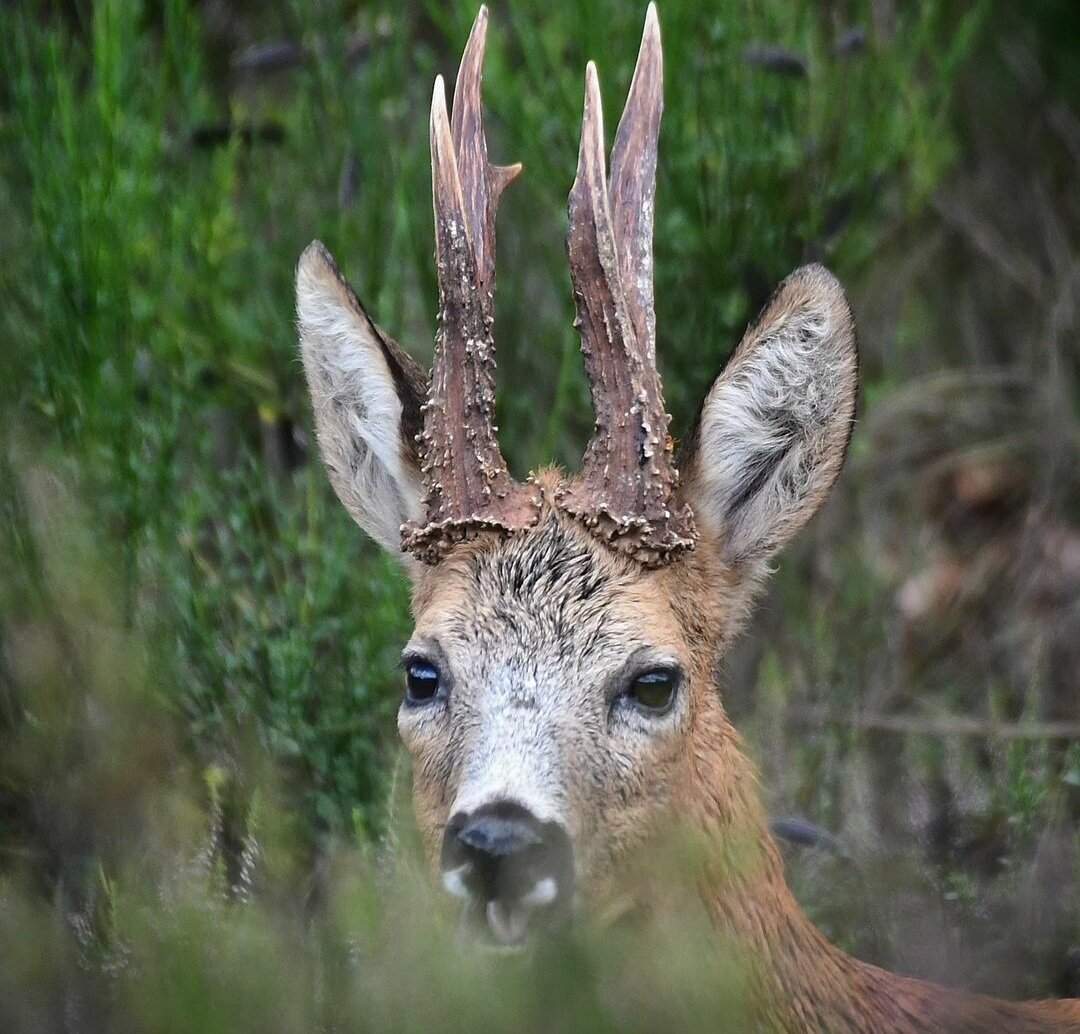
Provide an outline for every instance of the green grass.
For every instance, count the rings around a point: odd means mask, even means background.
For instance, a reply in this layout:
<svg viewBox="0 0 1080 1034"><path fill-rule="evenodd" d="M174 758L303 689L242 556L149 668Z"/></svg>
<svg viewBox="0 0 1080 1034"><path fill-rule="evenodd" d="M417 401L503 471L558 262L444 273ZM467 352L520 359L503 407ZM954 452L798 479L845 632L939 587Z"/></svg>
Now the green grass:
<svg viewBox="0 0 1080 1034"><path fill-rule="evenodd" d="M474 5L293 3L266 10L104 0L95 4L4 6L0 17L0 335L4 359L0 403L0 945L32 943L15 968L0 966L0 1000L26 1000L16 1030L53 1027L72 1002L115 1029L412 1029L471 1015L470 1030L536 1026L549 989L574 970L557 1023L567 1029L622 1029L682 1010L737 1016L739 974L697 944L668 952L660 930L655 973L644 973L625 943L608 956L589 941L499 971L510 991L487 999L492 959L454 960L453 931L417 932L415 888L381 902L377 839L409 840L405 784L394 746L398 651L409 631L405 580L343 514L316 459L293 329L292 269L311 237L324 239L379 322L422 359L430 355L435 307L426 110L435 73L452 74ZM960 148L952 102L985 24L985 4L961 13L934 2L904 6L891 33L875 30L869 4L671 3L660 5L667 73L655 247L660 360L677 433L685 433L707 385L768 290L798 262L818 257L858 285L910 236ZM881 961L919 969L912 947L942 929L1040 952L1026 968L978 950L957 978L1042 994L1080 913L1080 884L1066 879L1059 910L1036 937L1022 891L1032 857L1067 844L1080 760L1072 747L881 738L840 725L792 726L790 717L806 705L853 712L885 684L949 713L972 702L963 664L908 670L895 642L895 576L881 571L873 542L847 532L868 510L899 527L905 511L879 506L863 437L847 495L780 571L769 641L731 702L764 768L776 810L804 813L854 843L867 892L853 902L849 872L793 856L796 881L811 911L839 941ZM515 0L494 6L485 89L494 159L526 165L500 214L499 373L502 442L517 472L552 459L575 466L590 424L562 242L576 151L585 60L598 58L610 137L631 73L644 11L615 0L554 5ZM983 872L968 854L911 844L903 866L878 867L904 829L889 795L896 773L881 757L908 768L913 801L958 774L979 788L979 836L1005 859ZM272 75L235 71L228 58L247 43L299 40L307 58ZM864 397L871 414L897 392L897 366L870 349ZM797 54L807 75L784 76L745 59L762 42ZM627 1015L611 1002L634 1001L634 979L656 976L656 1010ZM913 310L889 344L922 338L934 316ZM867 27L867 45L844 57L833 51L845 28ZM712 976L688 1006L676 994L705 961ZM1025 690L1011 675L1000 690L1008 711ZM359 36L371 44L357 62L348 47ZM431 993L411 993L421 972Z"/></svg>
<svg viewBox="0 0 1080 1034"><path fill-rule="evenodd" d="M386 761L380 742L393 704L391 665L407 625L402 581L340 513L311 454L310 417L296 358L291 281L296 256L314 235L327 241L378 318L421 356L429 355L434 305L425 109L434 72L450 72L472 16L471 4L446 11L297 5L244 28L304 41L312 56L300 69L265 80L221 69L195 11L177 0L152 11L131 0L106 0L68 18L8 10L1 28L7 80L4 179L16 215L4 323L11 370L7 422L25 460L60 464L79 481L72 489L92 511L116 566L123 625L160 636L172 703L186 714L193 748L213 757L250 733L299 775L312 828L346 829L353 813L372 817ZM657 242L659 324L670 406L683 428L722 358L766 290L809 251L856 270L884 225L918 204L949 158L945 102L976 18L954 25L931 5L923 5L889 46L842 61L828 54L835 32L810 7L745 10L733 3L711 15L673 4L664 21L668 87ZM622 4L570 6L546 17L520 1L497 13L485 86L496 156L523 160L528 172L505 205L499 308L502 426L511 462L522 469L556 458L572 464L589 427L562 248L566 188L573 172L584 61L599 53L612 124L631 72L642 15ZM805 55L809 78L792 80L746 64L742 52L758 39L777 41ZM281 142L196 147L199 129L215 124L280 126ZM348 38L358 32L375 41L358 67L347 61ZM356 182L344 204L339 197L343 177Z"/></svg>

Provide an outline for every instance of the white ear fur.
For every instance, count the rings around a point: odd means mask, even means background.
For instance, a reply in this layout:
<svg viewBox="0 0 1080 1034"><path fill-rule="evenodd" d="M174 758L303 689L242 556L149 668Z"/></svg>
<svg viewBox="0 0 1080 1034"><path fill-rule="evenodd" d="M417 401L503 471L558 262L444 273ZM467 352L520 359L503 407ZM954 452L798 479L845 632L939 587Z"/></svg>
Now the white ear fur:
<svg viewBox="0 0 1080 1034"><path fill-rule="evenodd" d="M403 426L403 411L417 412L423 393L418 387L419 368L371 322L320 241L311 243L299 260L296 277L298 323L302 358L313 405L319 448L333 487L351 516L375 541L394 554L401 554L400 525L421 515L421 492L414 450Z"/></svg>
<svg viewBox="0 0 1080 1034"><path fill-rule="evenodd" d="M857 357L854 322L844 291L834 276L819 265L801 267L781 284L755 324L751 327L707 395L691 447L686 493L698 523L716 535L728 562L741 563L765 559L789 541L820 507L841 468L851 431L857 383Z"/></svg>

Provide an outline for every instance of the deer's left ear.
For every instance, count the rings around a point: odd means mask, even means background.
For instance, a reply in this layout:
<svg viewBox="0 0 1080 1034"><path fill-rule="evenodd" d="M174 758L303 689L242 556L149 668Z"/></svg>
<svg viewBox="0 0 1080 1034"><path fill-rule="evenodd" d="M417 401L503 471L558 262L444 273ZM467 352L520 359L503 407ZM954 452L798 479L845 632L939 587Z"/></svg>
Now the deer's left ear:
<svg viewBox="0 0 1080 1034"><path fill-rule="evenodd" d="M801 267L781 284L710 389L681 463L685 498L690 502L699 525L714 535L729 563L738 564L765 559L785 545L821 506L842 465L852 429L858 370L854 321L845 293L836 278L820 265Z"/></svg>

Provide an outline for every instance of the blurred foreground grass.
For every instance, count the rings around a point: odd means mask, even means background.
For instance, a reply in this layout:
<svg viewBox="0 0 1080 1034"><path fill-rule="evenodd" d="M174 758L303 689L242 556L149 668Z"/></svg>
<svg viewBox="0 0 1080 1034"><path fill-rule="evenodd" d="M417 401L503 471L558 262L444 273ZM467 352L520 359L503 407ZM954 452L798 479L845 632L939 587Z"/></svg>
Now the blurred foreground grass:
<svg viewBox="0 0 1080 1034"><path fill-rule="evenodd" d="M391 671L406 627L400 576L348 525L310 452L308 407L296 358L291 279L298 252L316 234L337 254L378 319L421 355L430 354L434 302L425 106L435 71L451 71L474 8L294 6L257 19L227 6L205 14L179 0L145 11L135 0L105 0L69 15L30 6L4 10L0 27L6 75L3 182L12 217L5 246L3 328L12 376L5 381L7 437L30 459L61 465L100 528L117 580L123 626L158 637L173 704L187 714L193 747L213 753L256 731L274 756L298 768L312 827L342 830L377 801L384 755L379 742L394 704ZM730 4L710 16L676 4L663 12L668 83L657 253L659 319L671 408L684 428L726 351L774 283L809 252L857 269L886 225L922 202L950 155L947 98L979 18L952 18L930 3L909 12L887 43L842 54L837 37L867 14L858 7L835 23L804 6ZM529 172L505 203L500 302L501 399L507 449L517 467L575 457L590 426L562 250L585 59L600 55L612 113L624 97L644 13L614 1L546 11L518 2L497 15L485 83L497 155L522 159ZM282 37L301 48L299 66L260 75L249 42ZM798 56L802 75L779 74L752 54L762 41ZM224 68L210 38L214 25L236 49Z"/></svg>
<svg viewBox="0 0 1080 1034"><path fill-rule="evenodd" d="M688 928L659 930L656 951L584 937L528 960L473 959L421 888L393 741L397 654L408 631L405 581L347 520L314 457L292 323L292 267L311 236L326 240L378 320L421 358L429 352L435 307L425 112L434 73L450 74L474 13L472 4L254 5L104 2L0 8L0 329L6 373L0 393L0 1029L229 1030L468 1027L654 1028L663 1016L738 1017L738 976ZM841 944L875 961L1004 993L1075 992L1065 952L1079 943L1080 748L1070 736L994 736L993 725L1079 720L1077 562L1076 226L1067 135L1009 150L996 134L1001 110L1040 134L1071 87L1066 5L1036 4L1028 21L989 5L725 3L660 5L668 72L657 220L657 304L666 395L680 432L732 343L776 280L804 259L823 258L854 288L864 352L863 418L837 501L782 567L761 619L727 670L728 703L763 768L775 812L802 814L844 837L851 858L793 853L794 880L809 910ZM598 57L611 126L627 89L644 10L612 0L551 5L516 0L494 8L486 89L495 159L526 164L500 218L500 425L515 470L555 457L573 466L590 427L562 246L586 58ZM986 721L989 735L940 736L933 721L956 714ZM913 712L927 731L900 735L855 719ZM1024 93L1023 46L1051 78ZM990 231L955 198L985 198Z"/></svg>

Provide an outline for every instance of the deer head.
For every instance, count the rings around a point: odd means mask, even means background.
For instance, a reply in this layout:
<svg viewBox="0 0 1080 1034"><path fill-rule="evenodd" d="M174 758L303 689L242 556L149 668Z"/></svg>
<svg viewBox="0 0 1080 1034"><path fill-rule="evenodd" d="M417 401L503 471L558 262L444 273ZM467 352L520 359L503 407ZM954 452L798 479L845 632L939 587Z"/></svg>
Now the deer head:
<svg viewBox="0 0 1080 1034"><path fill-rule="evenodd" d="M461 61L449 118L441 78L436 80L430 128L440 313L431 379L370 318L317 241L301 256L297 276L300 339L322 456L337 494L359 525L384 547L402 556L413 584L414 632L404 652L407 686L397 722L413 763L415 808L434 868L451 892L464 898L501 942L519 942L533 926L603 898L621 862L674 812L694 817L717 831L768 840L750 769L724 711L714 672L744 620L771 558L819 508L841 467L852 425L857 365L853 319L840 283L821 266L805 266L783 281L711 387L690 438L675 461L656 362L652 251L655 174L662 103L662 54L656 10L650 5L637 65L607 172L596 66L588 64L578 172L570 194L568 248L577 316L597 420L580 475L545 470L520 483L512 479L499 449L494 420L493 308L496 204L519 168L490 165L481 116L480 81L488 14L481 8Z"/></svg>

